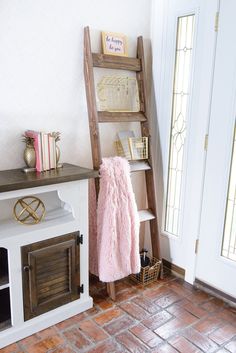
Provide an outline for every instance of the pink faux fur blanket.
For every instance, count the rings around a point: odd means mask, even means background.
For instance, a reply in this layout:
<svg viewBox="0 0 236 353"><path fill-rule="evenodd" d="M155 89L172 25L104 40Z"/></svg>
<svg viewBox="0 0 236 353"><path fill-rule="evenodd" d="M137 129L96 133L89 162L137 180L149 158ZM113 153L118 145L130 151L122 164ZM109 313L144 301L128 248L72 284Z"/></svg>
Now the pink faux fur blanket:
<svg viewBox="0 0 236 353"><path fill-rule="evenodd" d="M131 182L129 164L126 159L119 157L103 158L100 173L101 176L97 210L97 235L96 230L94 212L95 210L90 208L90 271L99 276L100 280L104 282L111 282L127 276L132 273L138 273L140 269L139 242L139 218L136 204ZM90 192L90 202L92 201Z"/></svg>

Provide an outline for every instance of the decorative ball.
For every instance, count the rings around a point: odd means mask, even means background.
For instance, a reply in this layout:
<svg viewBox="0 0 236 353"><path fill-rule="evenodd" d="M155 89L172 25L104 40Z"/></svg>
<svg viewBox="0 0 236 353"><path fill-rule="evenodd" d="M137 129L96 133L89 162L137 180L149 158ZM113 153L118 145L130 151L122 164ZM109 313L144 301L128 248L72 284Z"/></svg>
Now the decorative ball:
<svg viewBox="0 0 236 353"><path fill-rule="evenodd" d="M43 218L45 214L46 210L43 202L38 198L34 196L27 196L20 199L16 202L14 206L13 213L15 218L19 223L27 225L31 225L39 223Z"/></svg>

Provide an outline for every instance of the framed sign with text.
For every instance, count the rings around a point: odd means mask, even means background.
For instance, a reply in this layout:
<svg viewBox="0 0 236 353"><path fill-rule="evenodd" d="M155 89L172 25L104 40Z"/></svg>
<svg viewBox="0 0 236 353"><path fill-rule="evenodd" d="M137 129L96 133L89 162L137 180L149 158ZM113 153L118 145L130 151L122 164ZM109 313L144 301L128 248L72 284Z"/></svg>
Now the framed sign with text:
<svg viewBox="0 0 236 353"><path fill-rule="evenodd" d="M127 39L125 35L117 33L107 32L102 32L102 39L103 53L105 54L123 56L128 56Z"/></svg>

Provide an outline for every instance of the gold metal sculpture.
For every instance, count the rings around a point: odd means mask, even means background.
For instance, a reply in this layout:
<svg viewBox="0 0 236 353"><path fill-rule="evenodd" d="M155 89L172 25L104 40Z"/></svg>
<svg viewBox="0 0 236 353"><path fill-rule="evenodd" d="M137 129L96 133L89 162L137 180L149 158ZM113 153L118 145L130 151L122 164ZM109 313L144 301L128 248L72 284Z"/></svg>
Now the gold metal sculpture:
<svg viewBox="0 0 236 353"><path fill-rule="evenodd" d="M13 211L15 219L20 223L23 224L27 225L31 225L39 223L43 218L45 214L46 210L43 202L38 198L34 196L27 196L20 199L15 203Z"/></svg>

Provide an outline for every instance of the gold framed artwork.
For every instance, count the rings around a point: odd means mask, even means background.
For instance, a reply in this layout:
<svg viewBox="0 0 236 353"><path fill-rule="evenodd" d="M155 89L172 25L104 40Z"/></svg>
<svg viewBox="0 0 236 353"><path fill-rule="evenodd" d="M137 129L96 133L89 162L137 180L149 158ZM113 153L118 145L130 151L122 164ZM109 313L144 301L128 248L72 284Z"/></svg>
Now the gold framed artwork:
<svg viewBox="0 0 236 353"><path fill-rule="evenodd" d="M109 32L102 32L102 41L103 53L105 54L121 56L128 56L127 38L125 35L117 33Z"/></svg>

